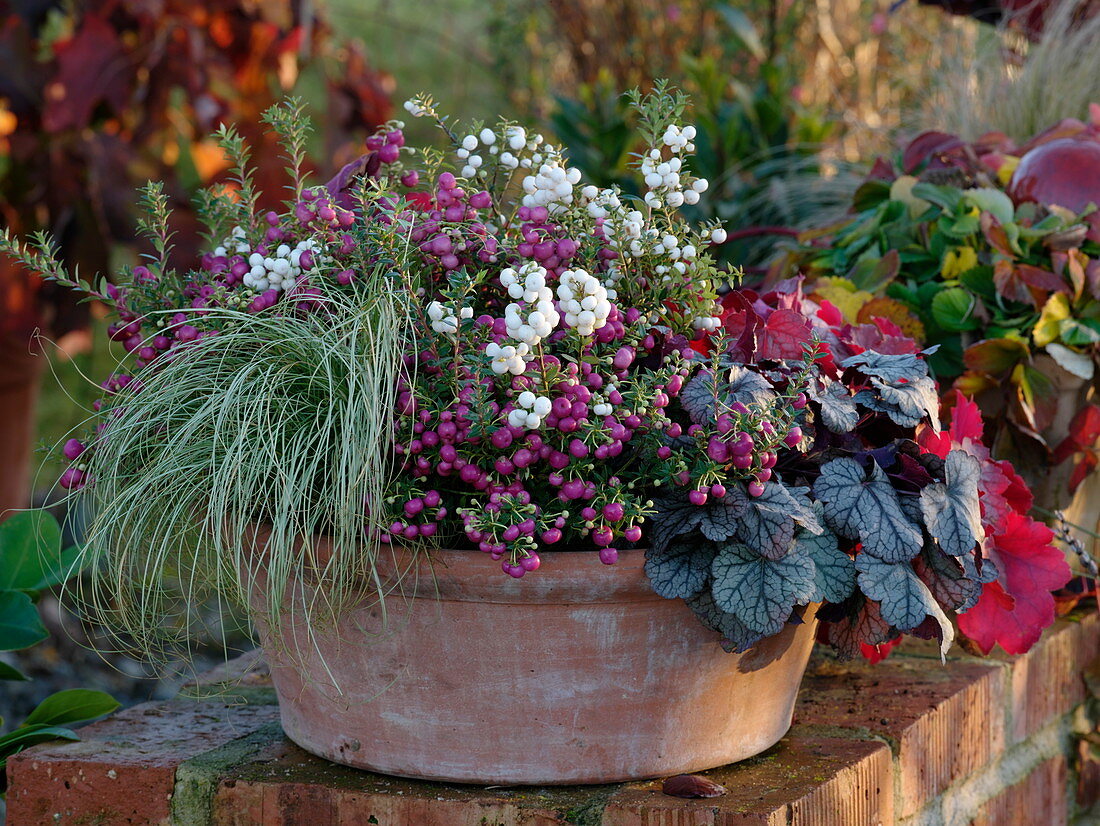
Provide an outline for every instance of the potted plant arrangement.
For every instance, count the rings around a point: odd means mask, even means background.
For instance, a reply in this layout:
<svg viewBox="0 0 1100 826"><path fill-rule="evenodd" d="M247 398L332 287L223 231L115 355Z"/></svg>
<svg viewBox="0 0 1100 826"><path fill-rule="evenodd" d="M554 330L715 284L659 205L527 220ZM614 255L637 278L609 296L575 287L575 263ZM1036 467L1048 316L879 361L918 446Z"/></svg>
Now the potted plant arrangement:
<svg viewBox="0 0 1100 826"><path fill-rule="evenodd" d="M1097 467L1100 408L1093 402L1100 345L1100 163L1100 131L1097 124L1066 119L1018 147L998 133L970 142L936 131L917 136L894 161L880 160L854 198L851 218L803 238L802 245L781 262L774 277L798 270L806 273L812 295L833 305L850 321L890 318L921 343L940 345L930 364L938 378L978 401L989 426L993 452L1023 467L1044 513L1065 507L1071 519L1096 532L1100 513L1088 486L1070 500Z"/></svg>
<svg viewBox="0 0 1100 826"><path fill-rule="evenodd" d="M231 128L219 136L236 167L236 186L203 198L211 244L188 273L169 269L165 203L156 184L144 193L154 255L114 284L81 282L55 265L46 239L2 240L4 251L46 275L112 303L119 317L110 332L129 354L125 368L108 380L92 433L63 447L72 464L60 482L88 499L95 518L85 544L97 577L94 598L128 634L147 643L187 629L178 618L205 585L247 604L270 664L287 735L310 751L343 763L406 776L480 783L594 783L699 770L758 754L784 735L815 634L848 655L880 655L905 632L950 645L958 630L982 649L1026 650L1055 616L1051 592L1071 577L1049 529L1026 517L1031 495L1009 464L990 459L973 406L960 401L949 429L941 430L937 390L920 347L887 320L851 325L791 280L766 293L714 290L722 279L706 249L724 238L720 226L691 227L677 213L707 186L688 172L694 129L684 124L685 98L659 83L652 94L631 96L640 123L642 198L585 184L558 149L510 120L458 129L423 96L405 105L412 116L436 119L451 148L412 150L396 121L371 138L366 155L323 186L306 184L299 171L306 126L293 103L267 117L283 138L292 179L285 211L257 214L245 146Z"/></svg>

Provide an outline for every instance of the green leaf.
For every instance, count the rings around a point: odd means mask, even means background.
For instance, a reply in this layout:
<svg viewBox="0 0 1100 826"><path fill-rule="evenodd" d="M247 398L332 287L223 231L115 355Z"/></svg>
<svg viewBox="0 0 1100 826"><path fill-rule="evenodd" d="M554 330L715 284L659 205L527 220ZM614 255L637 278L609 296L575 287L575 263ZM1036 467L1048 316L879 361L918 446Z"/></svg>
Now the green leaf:
<svg viewBox="0 0 1100 826"><path fill-rule="evenodd" d="M955 449L949 452L945 462L945 482L927 485L920 493L921 510L929 533L937 540L944 551L953 556L960 557L973 551L976 543L985 536L981 518L978 491L981 467L977 459L963 451Z"/></svg>
<svg viewBox="0 0 1100 826"><path fill-rule="evenodd" d="M60 739L75 741L80 739L76 733L66 728L42 725L24 726L0 737L0 771L5 767L7 758L33 745L51 740Z"/></svg>
<svg viewBox="0 0 1100 826"><path fill-rule="evenodd" d="M979 325L973 314L977 304L977 299L971 292L959 287L950 287L937 293L932 301L932 314L937 324L945 330L955 332L976 329Z"/></svg>
<svg viewBox="0 0 1100 826"><path fill-rule="evenodd" d="M710 542L700 541L689 542L675 541L664 552L657 552L651 548L646 553L645 571L655 592L662 597L688 599L701 591L709 580L711 564L716 552L715 546Z"/></svg>
<svg viewBox="0 0 1100 826"><path fill-rule="evenodd" d="M754 57L759 60L763 60L767 55L754 25L743 11L728 4L723 3L718 6L718 10L726 24Z"/></svg>
<svg viewBox="0 0 1100 826"><path fill-rule="evenodd" d="M121 705L113 697L101 691L86 689L69 689L54 693L42 701L27 718L23 725L33 725L38 724L51 726L74 724L96 719L116 710Z"/></svg>
<svg viewBox="0 0 1100 826"><path fill-rule="evenodd" d="M911 190L912 195L932 203L950 212L954 212L962 200L962 193L959 189L949 186L943 186L927 183L917 183Z"/></svg>
<svg viewBox="0 0 1100 826"><path fill-rule="evenodd" d="M992 188L973 188L965 191L964 200L984 212L988 212L1002 225L1013 223L1015 219L1015 208L1012 201L1007 194L1001 190Z"/></svg>
<svg viewBox="0 0 1100 826"><path fill-rule="evenodd" d="M14 667L0 660L0 680L15 681L29 681L28 677Z"/></svg>
<svg viewBox="0 0 1100 826"><path fill-rule="evenodd" d="M0 590L37 590L40 583L55 573L60 563L61 553L61 531L56 519L44 509L17 512L0 526Z"/></svg>
<svg viewBox="0 0 1100 826"><path fill-rule="evenodd" d="M813 561L806 556L790 555L779 560L767 559L739 543L724 543L712 564L712 591L716 605L722 610L733 614L751 630L769 636L781 630L796 605L807 604L813 600L815 590Z"/></svg>
<svg viewBox="0 0 1100 826"><path fill-rule="evenodd" d="M840 535L861 541L866 552L888 562L902 562L911 559L919 553L923 545L923 535L920 529L907 518L901 507L898 496L881 467L873 461L869 477L857 461L845 457L836 459L823 466L821 474L814 485L814 493L823 504L826 522Z"/></svg>
<svg viewBox="0 0 1100 826"><path fill-rule="evenodd" d="M48 633L41 621L37 609L29 596L21 591L0 591L0 650L11 651L27 648L47 638Z"/></svg>
<svg viewBox="0 0 1100 826"><path fill-rule="evenodd" d="M891 197L891 185L885 181L869 180L860 185L856 190L853 197L852 208L857 212L862 212L875 207Z"/></svg>

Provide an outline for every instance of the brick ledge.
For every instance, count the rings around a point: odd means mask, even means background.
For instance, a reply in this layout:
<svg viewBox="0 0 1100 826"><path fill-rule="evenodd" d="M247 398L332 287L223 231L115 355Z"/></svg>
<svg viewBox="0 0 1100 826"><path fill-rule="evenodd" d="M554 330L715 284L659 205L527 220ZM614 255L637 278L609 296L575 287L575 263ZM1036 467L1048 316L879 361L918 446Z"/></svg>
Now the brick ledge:
<svg viewBox="0 0 1100 826"><path fill-rule="evenodd" d="M282 737L273 695L251 654L210 675L173 701L141 705L84 729L79 744L43 744L13 758L9 764L8 813L11 826L47 824L180 824L184 826L359 824L434 826L733 826L871 826L953 824L1035 826L1094 823L1100 797L1100 766L1089 761L1082 735L1096 732L1100 701L1089 693L1085 676L1091 667L1100 677L1100 616L1095 611L1059 622L1027 656L984 659L956 655L943 668L928 645L907 644L882 664L842 663L818 653L803 683L791 733L763 756L706 773L731 790L725 797L696 802L661 795L659 782L590 787L491 789L401 780L349 769L312 757Z"/></svg>

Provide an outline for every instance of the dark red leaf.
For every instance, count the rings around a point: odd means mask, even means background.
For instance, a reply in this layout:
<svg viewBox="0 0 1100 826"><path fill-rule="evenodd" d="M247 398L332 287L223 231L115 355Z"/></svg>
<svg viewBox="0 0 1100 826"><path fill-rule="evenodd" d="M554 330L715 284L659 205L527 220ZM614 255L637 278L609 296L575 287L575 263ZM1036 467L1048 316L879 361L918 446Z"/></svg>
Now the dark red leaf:
<svg viewBox="0 0 1100 826"><path fill-rule="evenodd" d="M902 162L903 168L906 173L912 173L927 161L942 159L945 154L964 146L963 141L956 136L941 132L929 131L920 134L910 142L904 151Z"/></svg>
<svg viewBox="0 0 1100 826"><path fill-rule="evenodd" d="M683 798L713 798L727 794L728 789L701 775L693 775L681 774L666 779L662 785L662 792L667 795Z"/></svg>
<svg viewBox="0 0 1100 826"><path fill-rule="evenodd" d="M55 132L70 129L81 129L90 126L95 109L102 103L108 103L116 113L123 111L129 99L133 72L132 61L110 24L100 17L88 14L72 38L55 46L58 57L58 74L47 90L42 124L46 131Z"/></svg>

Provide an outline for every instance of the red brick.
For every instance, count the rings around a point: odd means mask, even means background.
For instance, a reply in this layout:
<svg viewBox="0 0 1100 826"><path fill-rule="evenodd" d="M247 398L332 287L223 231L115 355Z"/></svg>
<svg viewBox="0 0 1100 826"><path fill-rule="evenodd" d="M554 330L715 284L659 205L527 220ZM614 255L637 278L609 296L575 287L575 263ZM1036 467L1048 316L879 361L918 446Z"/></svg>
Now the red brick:
<svg viewBox="0 0 1100 826"><path fill-rule="evenodd" d="M1069 823L1067 795L1068 766L1064 756L1058 755L1038 766L1023 780L1009 787L980 807L970 822L970 826L1058 826Z"/></svg>
<svg viewBox="0 0 1100 826"><path fill-rule="evenodd" d="M9 822L21 826L56 826L60 824L168 824L176 769L183 762L278 719L276 705L231 706L215 701L176 700L139 705L80 730L80 742L41 744L10 758L7 770L10 789L7 800Z"/></svg>
<svg viewBox="0 0 1100 826"><path fill-rule="evenodd" d="M212 826L301 826L318 822L334 826L361 826L368 823L384 826L519 826L555 826L566 823L566 813L586 805L602 805L603 788L549 789L485 789L392 778L341 766L316 758L283 739L230 771L221 780L214 798Z"/></svg>
<svg viewBox="0 0 1100 826"><path fill-rule="evenodd" d="M1004 706L1005 670L1002 666L953 661L944 666L937 660L891 659L873 666L863 662L841 663L825 660L815 661L803 683L795 713L796 722L821 726L837 726L877 735L888 739L895 750L900 797L897 802L898 818L910 816L955 781L987 765L1004 750L1005 711Z"/></svg>
<svg viewBox="0 0 1100 826"><path fill-rule="evenodd" d="M681 800L661 794L659 781L628 785L612 796L604 812L602 826L766 826L889 826L894 823L892 761L887 745L876 741L821 736L812 732L796 730L765 754L738 764L703 773L728 789L728 795L708 800Z"/></svg>

